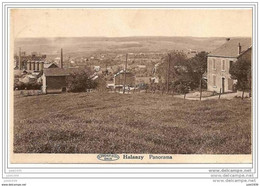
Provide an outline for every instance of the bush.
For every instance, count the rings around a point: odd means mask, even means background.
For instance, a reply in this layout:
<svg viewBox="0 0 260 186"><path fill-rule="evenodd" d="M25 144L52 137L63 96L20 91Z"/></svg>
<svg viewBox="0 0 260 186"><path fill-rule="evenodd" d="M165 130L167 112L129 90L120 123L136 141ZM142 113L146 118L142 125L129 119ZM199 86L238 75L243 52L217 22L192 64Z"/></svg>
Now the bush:
<svg viewBox="0 0 260 186"><path fill-rule="evenodd" d="M103 78L99 78L93 82L96 83L96 87L98 91L104 92L107 91L106 82Z"/></svg>
<svg viewBox="0 0 260 186"><path fill-rule="evenodd" d="M41 89L42 84L40 83L35 82L31 83L26 83L25 85L27 90L37 90Z"/></svg>
<svg viewBox="0 0 260 186"><path fill-rule="evenodd" d="M190 82L180 79L176 81L171 85L174 90L174 92L179 93L177 94L182 94L187 95L185 94L189 93L190 87Z"/></svg>
<svg viewBox="0 0 260 186"><path fill-rule="evenodd" d="M25 83L20 81L16 81L14 84L14 91L15 89L22 90L26 90L24 89L31 90L37 90L41 89L42 84L41 83L33 82L29 83Z"/></svg>
<svg viewBox="0 0 260 186"><path fill-rule="evenodd" d="M90 76L90 71L88 70L82 70L82 71L71 73L66 79L66 81L69 93L70 92L84 92L88 89L93 89L97 87L97 82L93 81Z"/></svg>
<svg viewBox="0 0 260 186"><path fill-rule="evenodd" d="M136 86L141 90L145 90L148 89L149 85L145 83L141 83Z"/></svg>
<svg viewBox="0 0 260 186"><path fill-rule="evenodd" d="M234 88L234 89L238 90L243 91L251 90L251 59L249 60L243 59L241 58L237 60L237 62L232 65L229 71L230 75L231 73L231 78L237 80L237 82Z"/></svg>

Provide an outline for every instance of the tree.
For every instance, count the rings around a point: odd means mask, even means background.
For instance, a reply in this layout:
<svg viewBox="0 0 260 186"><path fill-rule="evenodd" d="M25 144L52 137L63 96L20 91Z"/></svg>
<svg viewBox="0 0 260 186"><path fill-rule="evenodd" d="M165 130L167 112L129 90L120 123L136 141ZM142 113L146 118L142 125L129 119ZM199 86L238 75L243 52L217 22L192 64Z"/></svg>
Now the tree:
<svg viewBox="0 0 260 186"><path fill-rule="evenodd" d="M251 91L251 59L247 59L239 58L231 67L229 73L231 74L231 78L235 80L237 80L236 87L238 90L243 91L242 98L243 99L244 92L247 90Z"/></svg>
<svg viewBox="0 0 260 186"><path fill-rule="evenodd" d="M78 72L74 72L69 75L66 79L67 87L68 87L68 91L73 92L85 92L87 88L88 89L92 89L97 87L97 83L91 79L91 74L90 70L85 69Z"/></svg>
<svg viewBox="0 0 260 186"><path fill-rule="evenodd" d="M184 65L185 65L187 70L185 75L186 75L190 82L190 87L192 90L196 88L205 88L206 84L203 80L203 74L206 72L207 68L207 57L208 53L203 51L202 51L192 58L188 60L187 61Z"/></svg>
<svg viewBox="0 0 260 186"><path fill-rule="evenodd" d="M158 66L158 75L160 79L162 84L167 85L167 81L170 84L176 80L178 76L182 73L183 70L185 70L183 64L186 62L187 58L186 54L182 52L178 51L174 51L170 53L162 59L162 63Z"/></svg>
<svg viewBox="0 0 260 186"><path fill-rule="evenodd" d="M189 93L190 86L190 82L183 79L180 79L174 82L174 91L180 94L183 94L184 96L184 100L185 98L187 93Z"/></svg>

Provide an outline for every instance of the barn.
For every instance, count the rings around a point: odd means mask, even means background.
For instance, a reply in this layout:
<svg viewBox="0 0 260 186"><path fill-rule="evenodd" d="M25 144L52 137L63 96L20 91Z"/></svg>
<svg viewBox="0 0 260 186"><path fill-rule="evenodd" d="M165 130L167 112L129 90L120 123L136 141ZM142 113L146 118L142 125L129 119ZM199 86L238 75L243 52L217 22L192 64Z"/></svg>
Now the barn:
<svg viewBox="0 0 260 186"><path fill-rule="evenodd" d="M49 93L60 93L64 91L66 91L66 78L70 73L68 70L59 68L49 68L47 69L43 69L42 82L42 92L46 94Z"/></svg>

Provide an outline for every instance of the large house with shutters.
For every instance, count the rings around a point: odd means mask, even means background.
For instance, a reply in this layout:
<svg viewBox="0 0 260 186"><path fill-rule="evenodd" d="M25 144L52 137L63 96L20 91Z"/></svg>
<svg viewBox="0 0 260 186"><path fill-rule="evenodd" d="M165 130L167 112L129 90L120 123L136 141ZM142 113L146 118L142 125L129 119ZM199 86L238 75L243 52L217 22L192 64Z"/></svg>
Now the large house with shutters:
<svg viewBox="0 0 260 186"><path fill-rule="evenodd" d="M235 86L233 86L235 82L230 76L229 70L233 63L235 63L239 57L240 58L246 56L251 58L251 52L252 48L251 38L236 38L232 39L227 39L226 43L221 46L215 50L208 54L207 63L207 87L208 91L214 91L223 93L228 92L232 92L234 87Z"/></svg>

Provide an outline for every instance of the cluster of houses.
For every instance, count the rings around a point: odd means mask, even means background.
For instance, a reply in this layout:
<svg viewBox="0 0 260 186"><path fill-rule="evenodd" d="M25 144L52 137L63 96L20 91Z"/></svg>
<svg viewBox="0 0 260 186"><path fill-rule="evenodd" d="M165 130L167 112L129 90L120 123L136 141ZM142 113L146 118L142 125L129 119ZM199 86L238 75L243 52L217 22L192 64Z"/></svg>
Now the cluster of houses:
<svg viewBox="0 0 260 186"><path fill-rule="evenodd" d="M207 65L207 87L208 91L225 92L232 92L235 81L230 77L229 70L232 64L236 62L240 58L251 59L252 46L250 38L235 38L233 39L227 39L226 43L215 50L208 54ZM42 83L42 93L66 92L66 77L71 73L80 69L78 68L63 68L63 55L61 50L60 65L53 63L45 63L46 55L41 55L34 53L27 55L19 50L19 55L15 57L16 64L15 67L15 71L22 72L23 76L19 78L19 81L25 82L29 82L37 80L37 81ZM144 77L140 78L136 77L132 72L122 70L114 74L113 82L111 82L107 87L119 88L125 86L132 87L139 83L146 83L148 84L152 82L156 83L160 82L157 76L149 78ZM102 68L99 66L94 66L93 72L94 70L93 78L98 78L98 73ZM154 72L158 67L157 63L154 68Z"/></svg>

